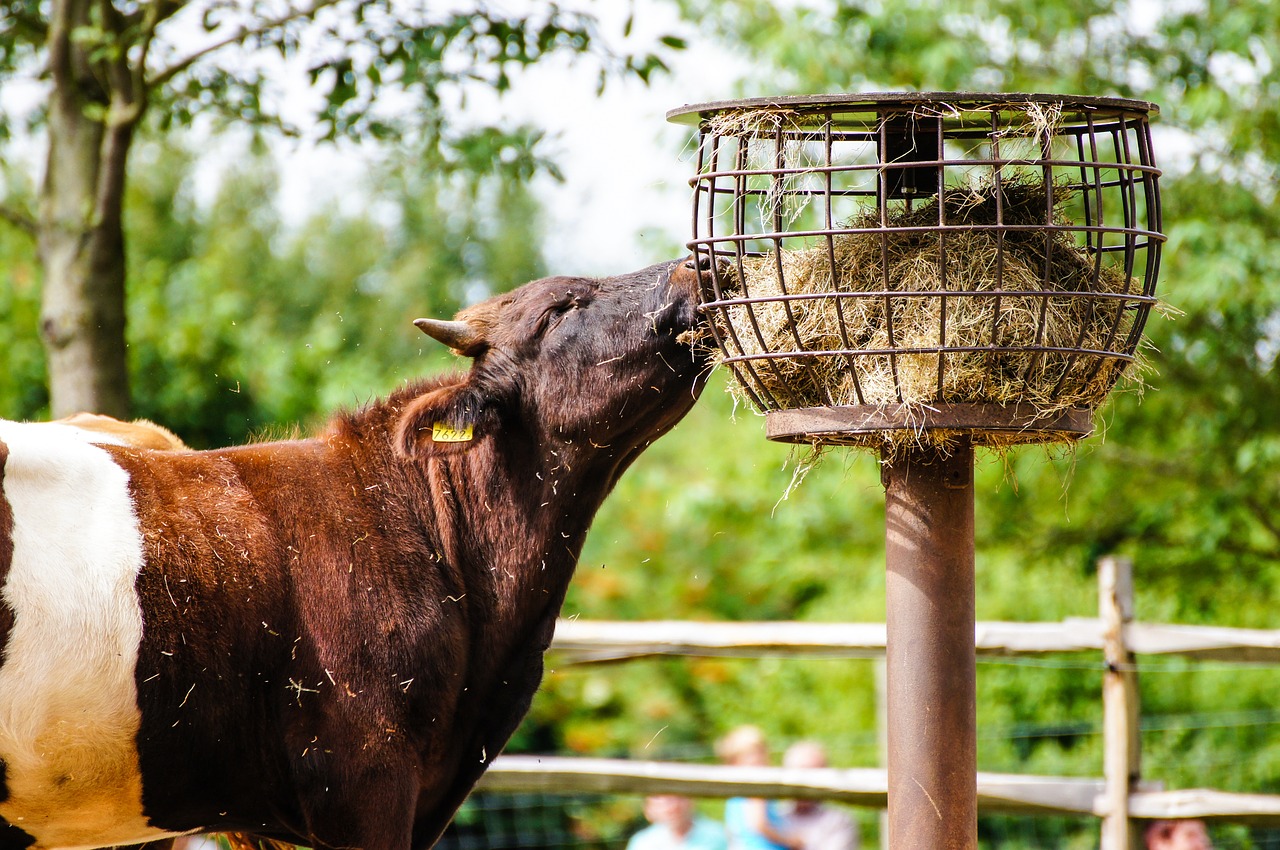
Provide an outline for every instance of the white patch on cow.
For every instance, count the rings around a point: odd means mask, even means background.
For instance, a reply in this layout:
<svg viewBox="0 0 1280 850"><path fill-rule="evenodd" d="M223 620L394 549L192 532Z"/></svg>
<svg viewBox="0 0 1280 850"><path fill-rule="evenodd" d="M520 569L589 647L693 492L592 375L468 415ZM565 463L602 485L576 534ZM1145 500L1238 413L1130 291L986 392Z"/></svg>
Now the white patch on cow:
<svg viewBox="0 0 1280 850"><path fill-rule="evenodd" d="M2 484L13 518L13 558L1 595L15 617L0 668L0 758L4 759L8 799L0 804L0 816L33 836L41 848L93 847L151 840L168 834L149 826L142 809L142 785L135 739L141 722L134 675L142 633L142 612L134 585L143 561L142 538L128 488L128 476L97 443L103 438L67 426L0 422L0 439L10 448Z"/></svg>

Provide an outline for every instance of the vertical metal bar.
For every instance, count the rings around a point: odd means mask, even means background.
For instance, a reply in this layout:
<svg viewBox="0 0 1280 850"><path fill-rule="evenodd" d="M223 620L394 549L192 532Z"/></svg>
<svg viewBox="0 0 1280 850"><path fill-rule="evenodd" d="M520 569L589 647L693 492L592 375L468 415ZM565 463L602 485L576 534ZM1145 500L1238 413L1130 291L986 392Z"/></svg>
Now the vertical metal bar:
<svg viewBox="0 0 1280 850"><path fill-rule="evenodd" d="M1158 183L1159 171L1142 174L1141 180L1144 192L1144 216L1136 225L1158 234L1163 232L1162 216ZM1140 247L1144 248L1146 264L1142 292L1146 296L1153 296L1160 265L1161 239L1146 237ZM1135 121L1140 166L1155 168L1154 154L1151 147L1150 126L1144 116L1139 116ZM1142 334L1147 316L1147 311L1139 311L1130 330L1125 350L1133 350Z"/></svg>
<svg viewBox="0 0 1280 850"><path fill-rule="evenodd" d="M936 393L939 399L945 398L945 390L948 306L947 292L950 288L947 273L948 260L946 234L949 225L946 208L947 193L945 182L945 160L944 151L945 139L942 121L938 119L936 127L936 137L934 141L937 151L937 171L935 176L939 215L938 228L938 241L939 301L940 323L938 341Z"/></svg>
<svg viewBox="0 0 1280 850"><path fill-rule="evenodd" d="M992 109L990 134L991 140L991 157L994 163L992 179L996 210L996 258L994 287L998 292L1004 288L1005 240L1006 232L1004 208L1004 191L1002 180L1004 163L1001 159L1000 142L1002 133L997 112ZM999 338L1001 311L1001 297L998 293L994 298L992 313L991 347L995 348L1000 345ZM998 368L998 361L994 352L988 362L993 372Z"/></svg>
<svg viewBox="0 0 1280 850"><path fill-rule="evenodd" d="M720 250L715 223L723 218L730 219L735 228L730 231L736 264L737 279L745 297L747 293L742 263L743 227L738 224L740 218L745 219L741 177L736 177L728 190L720 188L716 172L720 171L724 152L721 134L710 129L704 123L700 128L701 134L711 134L710 161L705 170L710 176L701 176L700 181L707 186L706 229L704 240L713 258L712 274L715 285L715 302L723 301L725 297L719 265ZM765 409L770 407L767 400L778 406L749 359L729 364L734 375L758 408ZM717 312L709 325L718 346L726 352L732 351L726 343L730 339L740 355L746 353L728 307L720 305L715 308ZM744 141L740 137L735 143L735 169L741 171ZM730 194L733 200L726 211L717 210L717 196L721 194ZM699 173L701 173L703 147L699 146ZM721 328L727 331L727 337L721 333Z"/></svg>
<svg viewBox="0 0 1280 850"><path fill-rule="evenodd" d="M1043 233L1044 251L1040 291L1033 294L1040 296L1040 305L1031 356L1022 374L1023 392L1027 388L1036 369L1047 358L1044 351L1047 316L1051 298L1055 289L1062 289L1061 284L1054 281L1053 268L1054 244L1056 237L1054 212L1055 202L1052 159L1053 130L1048 129L1038 134L1040 145L1040 157L1045 193L1045 213Z"/></svg>
<svg viewBox="0 0 1280 850"><path fill-rule="evenodd" d="M947 456L935 449L911 449L885 461L886 510L889 846L895 850L977 850L974 521L973 448L967 440Z"/></svg>
<svg viewBox="0 0 1280 850"><path fill-rule="evenodd" d="M730 240L733 247L736 278L743 298L751 297L744 261L747 254L746 206L749 195L747 175L750 135L745 132L736 137L734 153L733 216L733 228ZM747 359L731 365L736 376L751 375L751 383L741 381L760 408L778 409L789 405L780 402L757 371L754 361ZM745 356L749 353L743 345L729 308L724 308L725 325L740 354ZM755 307L747 306L745 312L751 325L759 352L769 351L755 316ZM761 368L772 371L774 387L786 387L780 378L777 364L770 358ZM718 151L714 168L719 169L720 156Z"/></svg>
<svg viewBox="0 0 1280 850"><path fill-rule="evenodd" d="M1096 127L1093 113L1088 111L1085 115L1086 128L1074 130L1078 158L1081 164L1081 190L1086 226L1105 227L1101 169L1098 165ZM1105 230L1096 231L1096 245L1093 231L1085 230L1085 256L1092 252L1092 270L1087 287L1082 287L1074 298L1085 298L1086 308L1085 317L1080 323L1074 346L1078 350L1084 348L1087 335L1093 325L1100 301L1105 301L1097 294L1105 291L1102 272L1105 255ZM1066 355L1061 374L1051 393L1051 397L1059 398L1079 358L1079 352ZM1078 378L1078 385L1087 386L1102 366L1103 358L1094 357L1091 369L1089 360L1084 362L1080 371L1088 375ZM1093 164L1093 185L1091 190L1088 175L1088 164ZM1104 308L1124 309L1122 303L1104 304ZM1091 204L1090 191L1096 192L1096 210ZM1084 142L1085 133L1089 139L1089 149L1086 154Z"/></svg>
<svg viewBox="0 0 1280 850"><path fill-rule="evenodd" d="M833 115L829 111L824 118L823 131L825 178L825 238L828 262L831 272L831 298L834 305L841 345L845 352L844 358L858 404L866 404L859 376L859 364L852 353L854 346L850 336L846 316L847 303L841 296L843 285L836 256L834 231L836 226L834 211L834 162ZM855 296L854 305L858 303Z"/></svg>
<svg viewBox="0 0 1280 850"><path fill-rule="evenodd" d="M1133 275L1137 250L1138 228L1137 206L1134 182L1135 174L1128 139L1129 130L1127 117L1122 114L1118 123L1118 130L1113 132L1113 142L1116 151L1118 182L1121 197L1124 223L1124 271L1125 279L1124 294L1133 294L1134 284ZM1126 316L1127 302L1121 301L1115 305L1113 322L1107 335L1098 347L1104 350L1114 350L1113 344L1117 336L1123 332L1123 323Z"/></svg>
<svg viewBox="0 0 1280 850"><path fill-rule="evenodd" d="M1105 812L1102 823L1101 850L1135 850L1142 846L1136 822L1129 815L1129 796L1140 778L1140 752L1139 695L1135 659L1126 642L1127 627L1134 617L1133 600L1132 562L1125 558L1107 557L1099 561L1099 614L1103 627L1104 651L1107 669L1103 680Z"/></svg>
<svg viewBox="0 0 1280 850"><path fill-rule="evenodd" d="M880 190L877 199L877 211L879 219L880 254L883 289L886 294L883 299L884 317L890 352L888 358L897 402L903 402L902 387L898 370L896 355L893 350L897 348L893 322L893 299L889 293L892 288L889 269L888 236L889 229L888 216L889 193L888 178L884 157L881 155L877 177ZM887 150L887 128L888 118L882 116L877 131L879 138L879 151Z"/></svg>
<svg viewBox="0 0 1280 850"><path fill-rule="evenodd" d="M1163 233L1162 211L1158 181L1161 172L1157 170L1149 173L1144 173L1141 179L1144 188L1145 216L1141 223L1143 227L1158 234ZM1144 280L1143 294L1149 296L1154 294L1155 283L1158 277L1159 261L1162 239L1148 237L1145 243L1148 251L1147 264ZM1144 115L1135 120L1141 166L1156 168L1149 124ZM1141 334L1141 326L1135 331Z"/></svg>
<svg viewBox="0 0 1280 850"><path fill-rule="evenodd" d="M1133 167L1133 158L1129 140L1131 130L1129 116L1122 116L1118 138L1117 152L1118 152L1121 193L1124 199L1125 241L1125 253L1126 293L1131 289L1136 256L1138 235L1136 231L1139 225L1135 184L1139 171ZM1140 132L1143 127L1143 121L1135 119L1132 124Z"/></svg>

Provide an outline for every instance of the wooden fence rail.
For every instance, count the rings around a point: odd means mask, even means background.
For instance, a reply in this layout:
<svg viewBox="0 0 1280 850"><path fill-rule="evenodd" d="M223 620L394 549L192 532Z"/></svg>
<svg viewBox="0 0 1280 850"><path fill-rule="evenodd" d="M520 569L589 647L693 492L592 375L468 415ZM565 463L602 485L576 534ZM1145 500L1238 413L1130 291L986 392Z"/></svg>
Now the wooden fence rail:
<svg viewBox="0 0 1280 850"><path fill-rule="evenodd" d="M479 787L487 790L517 792L551 792L639 794L676 793L697 797L722 797L745 796L790 799L822 799L869 807L884 807L887 802L887 772L878 768L834 769L805 769L765 767L743 767L614 759L526 756L500 756L485 774ZM986 811L1028 814L1095 814L1095 801L1103 789L1103 780L978 773L979 805Z"/></svg>
<svg viewBox="0 0 1280 850"><path fill-rule="evenodd" d="M783 799L814 798L878 808L887 804L887 775L883 768L823 769L752 768L620 759L506 755L496 758L477 786L487 791L518 792L632 794L676 793L696 797L756 796ZM1067 778L978 772L979 809L985 813L1106 816L1105 784L1102 778ZM1129 815L1142 819L1191 817L1266 825L1280 825L1280 796L1229 793L1202 789L1160 791L1141 785L1129 798Z"/></svg>
<svg viewBox="0 0 1280 850"><path fill-rule="evenodd" d="M718 623L675 621L618 622L563 619L558 622L551 649L560 653L560 663L619 661L641 657L671 655L728 657L869 658L884 656L886 640L883 623L731 622ZM1181 656L1196 660L1280 665L1280 631L1131 622L1125 631L1128 650L1139 655ZM1099 618L1069 618L1057 623L978 622L975 634L978 656L1021 656L1104 650L1104 625Z"/></svg>
<svg viewBox="0 0 1280 850"><path fill-rule="evenodd" d="M1105 558L1099 564L1099 617L1069 618L1057 623L978 622L974 632L978 657L1031 656L1052 653L1097 652L1103 685L1104 777L1070 778L978 773L978 803L982 812L1095 816L1101 820L1103 850L1137 850L1139 820L1188 817L1280 827L1280 796L1232 793L1208 789L1166 790L1141 782L1137 656L1178 656L1200 661L1280 665L1280 631L1145 623L1133 620L1132 565L1125 559ZM485 790L642 794L667 792L706 797L753 796L777 798L818 798L880 808L887 804L887 771L878 768L806 770L737 767L628 760L503 755L495 760L479 785ZM883 623L717 623L674 621L618 622L561 619L551 645L557 664L614 662L653 656L876 658L886 653L886 629Z"/></svg>

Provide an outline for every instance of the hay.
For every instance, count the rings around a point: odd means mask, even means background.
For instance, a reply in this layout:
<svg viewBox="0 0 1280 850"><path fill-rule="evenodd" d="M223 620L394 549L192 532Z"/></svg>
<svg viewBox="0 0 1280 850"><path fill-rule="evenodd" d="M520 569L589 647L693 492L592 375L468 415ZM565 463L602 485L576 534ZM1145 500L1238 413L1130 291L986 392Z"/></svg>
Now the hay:
<svg viewBox="0 0 1280 850"><path fill-rule="evenodd" d="M716 308L711 319L727 350L718 357L788 352L800 355L735 363L743 383L769 406L788 408L840 405L901 405L921 411L939 403L1029 404L1045 417L1069 408L1097 409L1123 376L1137 377L1133 364L1120 358L1078 353L1081 349L1120 352L1133 325L1132 299L1091 297L1095 293L1140 294L1123 270L1079 248L1069 231L1045 231L1047 221L1064 224L1060 210L1069 193L1055 185L1052 215L1044 183L1025 178L1001 183L999 191L1004 226L1036 226L1034 230L966 229L962 226L997 224L997 188L991 184L945 191L945 231L939 231L938 198L890 213L883 224L873 211L845 224L847 229L878 229L868 233L842 233L815 247L723 261L717 271L724 299L792 296L782 300ZM866 445L951 442L963 435L919 430L867 437ZM987 445L1045 441L1049 437L1032 431L1026 434L977 434L974 441ZM942 291L983 294L940 297Z"/></svg>

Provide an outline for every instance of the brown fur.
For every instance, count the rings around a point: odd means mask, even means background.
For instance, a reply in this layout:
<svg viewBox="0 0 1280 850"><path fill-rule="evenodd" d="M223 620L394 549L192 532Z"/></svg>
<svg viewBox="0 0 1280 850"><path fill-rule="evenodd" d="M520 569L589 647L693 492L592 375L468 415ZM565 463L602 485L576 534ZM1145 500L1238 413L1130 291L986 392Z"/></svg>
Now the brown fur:
<svg viewBox="0 0 1280 850"><path fill-rule="evenodd" d="M143 534L145 564L137 582L145 629L135 674L143 723L137 737L146 817L159 830L235 832L237 842L287 841L319 848L406 850L430 846L520 721L540 680L544 652L589 525L601 502L634 457L687 413L701 389L707 364L679 340L696 324L695 273L688 265L668 263L607 281L549 277L465 312L483 338L467 352L476 359L469 373L413 384L366 408L337 418L317 437L201 452L155 451L137 444L105 447L126 472ZM460 442L439 442L432 434L438 423L473 436Z"/></svg>

